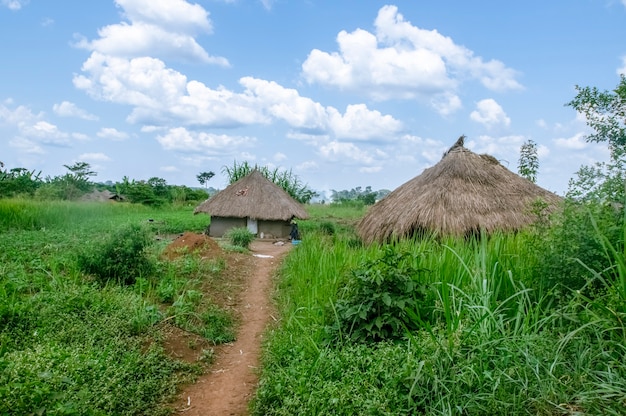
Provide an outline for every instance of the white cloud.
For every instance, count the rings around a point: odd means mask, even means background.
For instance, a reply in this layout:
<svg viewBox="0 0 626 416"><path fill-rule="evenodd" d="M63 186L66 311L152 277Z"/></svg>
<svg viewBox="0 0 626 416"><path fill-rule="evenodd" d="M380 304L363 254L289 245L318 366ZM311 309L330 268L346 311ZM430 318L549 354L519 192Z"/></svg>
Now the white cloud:
<svg viewBox="0 0 626 416"><path fill-rule="evenodd" d="M428 97L453 93L463 78L475 79L491 90L501 91L522 88L515 78L517 73L498 60L484 61L467 48L455 44L451 38L442 35L435 30L425 30L411 24L399 13L396 6L385 6L380 9L375 21L376 35L361 29L349 33L343 30L337 35L338 51L329 53L317 49L312 50L302 66L304 78L310 83L316 83L354 91L362 91L376 99Z"/></svg>
<svg viewBox="0 0 626 416"><path fill-rule="evenodd" d="M120 131L115 128L101 128L97 134L98 137L115 141L121 141L125 140L129 138L128 134Z"/></svg>
<svg viewBox="0 0 626 416"><path fill-rule="evenodd" d="M123 14L132 22L144 22L153 23L167 28L174 31L192 32L196 28L208 33L212 33L212 25L209 19L209 14L203 7L198 4L191 4L184 0L115 0L116 4L123 9Z"/></svg>
<svg viewBox="0 0 626 416"><path fill-rule="evenodd" d="M278 152L273 155L273 160L277 162L280 162L287 159L287 157L284 153L280 152Z"/></svg>
<svg viewBox="0 0 626 416"><path fill-rule="evenodd" d="M175 166L162 166L161 168L160 166L160 171L167 172L177 172L180 170Z"/></svg>
<svg viewBox="0 0 626 416"><path fill-rule="evenodd" d="M8 141L9 145L22 153L33 154L41 154L41 155L45 153L41 147L35 142L26 138L20 137L16 137Z"/></svg>
<svg viewBox="0 0 626 416"><path fill-rule="evenodd" d="M337 138L342 139L369 140L373 138L387 140L394 138L396 134L402 127L402 123L387 114L383 116L380 112L369 110L366 105L362 104L348 106L345 113L342 115L335 111L331 111L330 118L331 129Z"/></svg>
<svg viewBox="0 0 626 416"><path fill-rule="evenodd" d="M0 121L4 121L8 124L18 126L28 123L33 123L34 121L42 116L42 114L37 115L33 114L29 108L25 106L19 106L14 109L12 109L4 105L0 105ZM6 104L13 104L10 100Z"/></svg>
<svg viewBox="0 0 626 416"><path fill-rule="evenodd" d="M474 139L470 140L466 139L465 146L474 152L480 154L487 154L496 158L504 166L512 171L516 171L519 158L519 150L521 146L527 139L524 135L513 135L494 137L487 135L481 135Z"/></svg>
<svg viewBox="0 0 626 416"><path fill-rule="evenodd" d="M272 7L276 0L261 0L261 2L263 6L266 10L271 10Z"/></svg>
<svg viewBox="0 0 626 416"><path fill-rule="evenodd" d="M1 4L11 10L19 10L23 7L27 5L29 2L29 0L2 0Z"/></svg>
<svg viewBox="0 0 626 416"><path fill-rule="evenodd" d="M581 150L587 147L588 143L586 142L584 133L578 132L574 136L566 138L557 138L553 140L556 146L564 149L577 150Z"/></svg>
<svg viewBox="0 0 626 416"><path fill-rule="evenodd" d="M443 116L446 116L451 114L462 108L462 104L460 99L457 95L450 93L442 93L444 94L439 94L432 97L431 102L432 107L440 114Z"/></svg>
<svg viewBox="0 0 626 416"><path fill-rule="evenodd" d="M98 117L76 106L73 102L64 101L59 104L53 104L53 111L58 115L64 117L76 117L87 120L98 120Z"/></svg>
<svg viewBox="0 0 626 416"><path fill-rule="evenodd" d="M110 157L103 153L99 152L97 153L85 153L81 154L78 158L78 160L85 161L90 161L101 162L110 161L111 159Z"/></svg>
<svg viewBox="0 0 626 416"><path fill-rule="evenodd" d="M364 173L376 173L381 171L382 170L382 166L374 166L372 167L363 167L359 168L359 172Z"/></svg>
<svg viewBox="0 0 626 416"><path fill-rule="evenodd" d="M510 119L499 104L494 99L483 99L477 103L476 108L470 115L470 118L474 121L480 123L489 128L494 126L501 125L507 127L510 125Z"/></svg>
<svg viewBox="0 0 626 416"><path fill-rule="evenodd" d="M165 66L163 61L149 57L131 59L115 58L94 52L83 65L84 75L75 76L74 83L76 87L84 90L94 98L134 106L128 118L129 122L150 124L153 128L157 125L175 121L188 125L219 127L231 127L256 124L268 124L276 120L283 121L304 135L324 135L333 133L342 138L350 138L362 140L388 138L398 132L402 127L401 123L390 116L368 109L364 104L348 106L345 115L330 107L325 107L309 98L300 96L297 90L283 87L275 82L248 77L241 78L240 83L245 90L239 94L221 87L213 89L198 81L188 81L184 75Z"/></svg>
<svg viewBox="0 0 626 416"><path fill-rule="evenodd" d="M129 59L147 56L208 63L223 66L230 66L226 58L210 56L196 41L194 37L198 32L211 33L212 27L207 11L198 4L191 4L183 0L160 0L156 1L142 0L116 0L117 5L123 10L123 14L131 23L124 22L103 27L98 32L100 38L90 41L80 36L76 41L75 46L105 55Z"/></svg>
<svg viewBox="0 0 626 416"><path fill-rule="evenodd" d="M36 123L27 125L22 125L20 129L21 133L30 138L36 139L40 143L65 146L69 144L69 135L66 133L59 130L57 126L45 121L37 121Z"/></svg>
<svg viewBox="0 0 626 416"><path fill-rule="evenodd" d="M157 136L157 140L165 150L170 150L182 152L200 152L210 155L231 155L238 151L243 147L250 147L256 142L255 138L224 135L211 134L203 132L194 132L180 127L171 129L166 134Z"/></svg>
<svg viewBox="0 0 626 416"><path fill-rule="evenodd" d="M317 170L318 166L317 162L313 161L305 161L295 167L295 170L301 172Z"/></svg>
<svg viewBox="0 0 626 416"><path fill-rule="evenodd" d="M334 162L341 161L345 162L348 161L352 161L360 164L364 164L368 165L374 163L374 158L366 152L362 150L352 143L345 143L333 141L320 147L319 150L320 155L329 160Z"/></svg>

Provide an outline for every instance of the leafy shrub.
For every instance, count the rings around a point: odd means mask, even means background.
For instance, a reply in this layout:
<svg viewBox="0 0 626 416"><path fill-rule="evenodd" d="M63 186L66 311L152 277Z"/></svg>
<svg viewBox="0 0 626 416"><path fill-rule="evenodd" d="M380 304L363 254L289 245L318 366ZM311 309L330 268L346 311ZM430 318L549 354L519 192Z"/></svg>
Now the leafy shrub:
<svg viewBox="0 0 626 416"><path fill-rule="evenodd" d="M120 229L99 245L94 245L79 255L78 262L80 268L85 272L94 275L102 283L114 280L121 284L128 285L134 284L137 278L145 274L149 274L154 268L154 264L148 256L146 250L152 241L148 231L139 225L132 224Z"/></svg>
<svg viewBox="0 0 626 416"><path fill-rule="evenodd" d="M377 341L401 338L406 329L415 329L417 324L406 310L425 312L426 288L419 280L419 275L426 271L415 267L410 263L415 258L408 253L397 252L393 246L386 246L380 258L366 261L360 268L352 271L352 278L348 283L345 289L345 295L339 299L335 305L339 332L356 341Z"/></svg>
<svg viewBox="0 0 626 416"><path fill-rule="evenodd" d="M229 239L232 245L243 248L248 249L251 243L255 239L255 234L251 233L247 228L243 227L237 227L229 230L224 236Z"/></svg>
<svg viewBox="0 0 626 416"><path fill-rule="evenodd" d="M537 286L547 291L557 287L563 287L567 289L563 294L569 294L573 290L579 290L595 279L593 274L590 270L600 271L609 270L611 265L601 238L602 234L612 245L621 246L620 240L623 236L622 229L623 219L620 213L610 206L602 206L598 204L589 204L583 205L573 201L569 201L557 224L535 244L537 258L534 275L540 277L540 281L536 282ZM594 284L591 289L598 289Z"/></svg>

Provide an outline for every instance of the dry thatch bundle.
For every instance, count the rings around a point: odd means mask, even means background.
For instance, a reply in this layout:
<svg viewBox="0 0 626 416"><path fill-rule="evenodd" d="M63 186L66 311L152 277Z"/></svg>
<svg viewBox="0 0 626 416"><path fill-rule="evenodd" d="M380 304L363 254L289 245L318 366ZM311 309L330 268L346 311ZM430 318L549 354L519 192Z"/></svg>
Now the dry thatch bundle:
<svg viewBox="0 0 626 416"><path fill-rule="evenodd" d="M541 199L548 204L548 210L552 211L558 206L562 198L511 172L490 155L478 155L463 147L463 135L444 155L440 162L399 187L373 206L357 225L357 232L366 243L387 241L393 238L409 236L422 232L463 236L484 231L488 233L498 230L505 231L516 231L532 223L537 218L531 211L531 206L537 199Z"/></svg>
<svg viewBox="0 0 626 416"><path fill-rule="evenodd" d="M194 214L203 213L218 217L243 218L251 218L261 220L281 220L288 221L293 218L306 219L308 214L302 205L295 200L281 188L262 175L257 169L253 172L230 185L195 208Z"/></svg>

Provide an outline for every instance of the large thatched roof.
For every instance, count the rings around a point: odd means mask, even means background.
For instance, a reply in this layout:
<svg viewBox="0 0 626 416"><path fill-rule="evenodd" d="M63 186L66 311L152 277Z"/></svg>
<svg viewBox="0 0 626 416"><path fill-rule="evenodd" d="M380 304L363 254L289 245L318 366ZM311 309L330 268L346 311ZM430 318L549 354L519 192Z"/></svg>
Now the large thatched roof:
<svg viewBox="0 0 626 416"><path fill-rule="evenodd" d="M397 188L373 206L357 225L357 232L366 243L381 242L397 237L410 236L417 232L434 232L440 234L465 235L483 230L487 232L517 230L533 222L536 218L530 211L531 204L539 198L544 199L551 211L559 205L561 197L508 170L492 156L476 154L463 147L463 136L444 155L440 162Z"/></svg>
<svg viewBox="0 0 626 416"><path fill-rule="evenodd" d="M308 214L302 205L295 200L281 188L263 176L257 169L250 174L235 182L202 203L194 210L194 214L201 213L206 213L212 216L224 217L249 218L264 220L289 220L293 217L304 219L308 218Z"/></svg>

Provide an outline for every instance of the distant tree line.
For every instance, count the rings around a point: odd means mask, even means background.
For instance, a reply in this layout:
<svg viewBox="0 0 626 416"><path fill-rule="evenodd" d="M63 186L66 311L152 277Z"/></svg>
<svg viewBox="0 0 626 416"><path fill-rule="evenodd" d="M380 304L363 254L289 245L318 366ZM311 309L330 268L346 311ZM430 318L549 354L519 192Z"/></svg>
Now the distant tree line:
<svg viewBox="0 0 626 416"><path fill-rule="evenodd" d="M154 177L147 180L132 180L125 176L121 182L96 183L91 179L98 174L91 170L90 164L85 162L78 162L72 165L63 165L69 171L63 175L42 177L41 171L30 170L23 168L8 168L0 161L0 198L21 196L43 200L78 200L95 190L108 190L121 200L148 205L157 206L167 203L181 203L191 201L202 201L208 197L208 189L195 189L185 186L167 184L165 179Z"/></svg>
<svg viewBox="0 0 626 416"><path fill-rule="evenodd" d="M361 202L365 205L372 205L392 191L385 189L373 191L371 186L366 186L364 190L360 186L349 190L343 190L339 191L335 190L331 190L331 198L333 203L342 203L356 201Z"/></svg>

